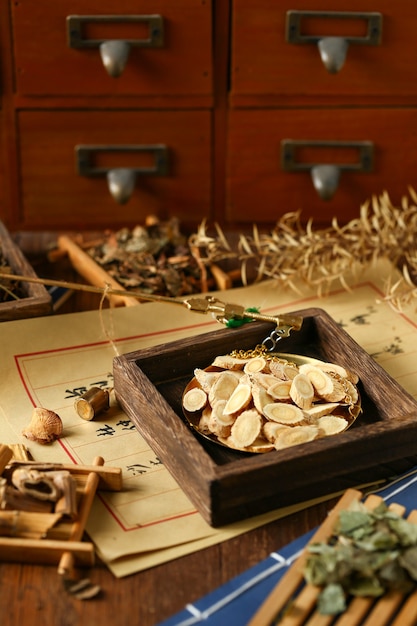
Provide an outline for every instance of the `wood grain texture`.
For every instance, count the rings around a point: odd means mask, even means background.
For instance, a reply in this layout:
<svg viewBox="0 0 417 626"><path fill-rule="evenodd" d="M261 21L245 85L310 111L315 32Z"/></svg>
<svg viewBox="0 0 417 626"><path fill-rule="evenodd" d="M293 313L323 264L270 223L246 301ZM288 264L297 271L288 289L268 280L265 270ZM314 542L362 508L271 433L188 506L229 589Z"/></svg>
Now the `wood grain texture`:
<svg viewBox="0 0 417 626"><path fill-rule="evenodd" d="M238 96L248 94L276 94L275 106L281 106L280 97L288 95L293 102L325 95L329 100L341 95L347 103L352 96L360 96L361 102L365 105L368 97L376 96L380 97L417 95L416 84L416 68L407 50L407 44L413 40L417 22L417 6L407 2L407 14L400 15L399 7L388 0L381 0L377 5L370 0L351 0L348 7L336 5L330 0L321 1L319 7L315 0L308 0L286 6L273 0L262 0L262 11L258 0L234 0L231 77L235 104L239 104ZM331 75L323 67L316 44L293 45L286 42L285 35L286 10L323 11L379 12L383 15L382 42L380 46L350 45L344 67L337 75ZM302 33L323 36L363 36L366 32L366 23L360 20L326 19L317 17L302 23Z"/></svg>
<svg viewBox="0 0 417 626"><path fill-rule="evenodd" d="M168 0L161 0L157 6L150 0L120 0L116 7L112 0L90 0L87 4L81 0L67 0L57 3L42 0L34 4L20 3L11 3L14 34L17 93L34 96L140 96L144 107L147 96L162 95L166 97L202 95L210 96L212 92L211 17L211 2L196 2L189 0L173 3ZM66 17L70 15L88 16L105 15L125 16L134 15L152 15L156 13L163 17L165 33L164 44L161 48L132 47L124 72L117 80L108 76L102 64L98 48L71 48L67 45L66 30ZM150 36L145 28L122 23L111 25L87 24L83 31L83 36L93 39L144 39ZM33 29L33 23L37 23L37 28Z"/></svg>
<svg viewBox="0 0 417 626"><path fill-rule="evenodd" d="M281 343L281 351L312 356L343 365L356 372L360 379L359 388L363 405L363 413L349 430L336 436L321 439L276 453L250 455L226 449L199 437L183 420L181 405L182 391L193 376L194 367L207 367L217 355L229 352L233 349L253 347L269 334L271 325L254 323L234 330L225 329L116 357L114 361L115 390L119 403L209 524L217 526L325 494L336 493L349 487L381 479L415 464L417 449L415 438L417 431L417 405L415 400L368 355L322 309L307 309L294 313L304 318L303 328Z"/></svg>
<svg viewBox="0 0 417 626"><path fill-rule="evenodd" d="M393 108L377 107L348 108L332 107L329 100L329 105L315 108L299 107L232 109L229 119L229 147L227 184L228 194L228 220L253 223L255 209L257 223L276 220L286 211L301 210L303 222L312 217L315 225L326 224L335 216L343 223L359 216L360 206L374 195L380 195L385 189L389 194L392 202L398 206L409 185L414 185L413 164L417 148L417 138L410 130L417 125L417 113L414 107ZM314 188L309 168L303 171L284 171L281 162L281 142L286 139L308 141L371 141L374 147L374 162L371 172L341 171L339 183L336 191L330 200L322 200ZM307 155L297 150L296 159L297 163L344 165L359 161L359 155L347 149L328 149L310 148Z"/></svg>
<svg viewBox="0 0 417 626"><path fill-rule="evenodd" d="M22 218L26 228L40 228L46 224L52 229L72 228L95 229L143 223L148 215L155 214L162 220L174 215L183 222L201 220L209 213L211 200L211 125L210 112L203 110L152 110L142 111L100 110L74 111L56 110L52 111L26 110L19 113L17 122L20 136L20 158ZM76 169L75 146L82 145L115 146L145 145L164 144L168 150L168 174L163 176L137 176L136 185L130 200L122 207L111 197L105 176L80 176ZM106 167L110 169L121 167L130 168L143 165L141 153L107 154Z"/></svg>

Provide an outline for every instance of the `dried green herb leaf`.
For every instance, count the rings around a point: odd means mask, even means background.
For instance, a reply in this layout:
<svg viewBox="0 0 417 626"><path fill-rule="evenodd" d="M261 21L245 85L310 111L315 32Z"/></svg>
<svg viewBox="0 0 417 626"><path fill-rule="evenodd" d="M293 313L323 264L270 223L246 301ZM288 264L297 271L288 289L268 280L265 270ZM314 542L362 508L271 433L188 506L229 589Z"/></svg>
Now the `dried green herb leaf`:
<svg viewBox="0 0 417 626"><path fill-rule="evenodd" d="M408 573L414 581L417 581L417 546L414 546L407 549L401 554L399 558L399 562L404 568Z"/></svg>
<svg viewBox="0 0 417 626"><path fill-rule="evenodd" d="M333 583L326 586L324 590L319 594L318 601L318 609L321 614L326 615L335 615L344 612L346 608L345 594L343 588L340 584Z"/></svg>
<svg viewBox="0 0 417 626"><path fill-rule="evenodd" d="M360 511L346 510L340 512L338 523L336 527L336 533L352 538L359 539L371 533L373 526L373 518L365 511Z"/></svg>
<svg viewBox="0 0 417 626"><path fill-rule="evenodd" d="M395 589L407 594L416 584L412 581L417 581L417 524L410 523L388 509L384 502L371 512L360 502L355 502L351 508L340 513L332 535L328 543L317 543L310 546L304 573L306 581L323 588L319 603L319 611L328 614L340 613L340 589L346 596L350 595L370 597L380 596L390 589Z"/></svg>
<svg viewBox="0 0 417 626"><path fill-rule="evenodd" d="M385 589L383 585L379 581L377 575L373 576L359 576L351 580L349 586L349 593L355 596L370 597L376 597L380 596L384 593Z"/></svg>
<svg viewBox="0 0 417 626"><path fill-rule="evenodd" d="M389 527L396 533L402 546L411 546L417 544L417 524L413 524L401 518L397 517L396 518L388 520Z"/></svg>

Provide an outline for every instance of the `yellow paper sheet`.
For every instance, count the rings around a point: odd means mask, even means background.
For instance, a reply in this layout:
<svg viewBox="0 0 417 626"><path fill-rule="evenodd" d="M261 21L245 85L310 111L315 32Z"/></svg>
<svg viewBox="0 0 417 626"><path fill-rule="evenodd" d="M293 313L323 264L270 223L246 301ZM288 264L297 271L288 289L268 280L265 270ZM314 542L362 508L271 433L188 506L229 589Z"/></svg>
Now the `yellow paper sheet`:
<svg viewBox="0 0 417 626"><path fill-rule="evenodd" d="M0 324L0 344L2 348L0 367L0 443L25 443L36 460L90 464L97 455L103 456L107 465L123 467L124 489L119 493L100 492L96 498L87 528L99 554L117 577L127 575L227 539L307 505L307 503L276 511L220 529L213 529L205 522L123 412L116 405L91 422L81 420L74 410L74 400L92 386L112 388L112 362L113 356L221 328L212 319L169 304L150 303L136 307L79 313ZM324 308L390 373L413 395L417 396L415 368L417 346L416 315L395 313L386 303L379 303L382 293L381 279L390 269L381 266L370 272L348 292L338 288L322 300L308 290L302 297L280 290L271 282L219 294L224 301L259 307L263 312L282 313L313 306ZM33 406L41 406L57 411L64 423L64 437L50 446L42 446L24 439L20 433L29 421Z"/></svg>

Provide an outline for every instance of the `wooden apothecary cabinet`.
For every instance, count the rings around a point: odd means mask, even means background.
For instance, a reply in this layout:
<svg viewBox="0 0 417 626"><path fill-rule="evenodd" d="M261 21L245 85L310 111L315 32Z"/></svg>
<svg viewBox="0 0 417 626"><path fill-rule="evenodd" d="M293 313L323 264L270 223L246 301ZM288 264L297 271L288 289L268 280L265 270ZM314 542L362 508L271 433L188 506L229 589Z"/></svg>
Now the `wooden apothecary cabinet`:
<svg viewBox="0 0 417 626"><path fill-rule="evenodd" d="M386 190L395 204L400 202L409 185L415 186L417 73L414 57L417 5L410 2L355 0L336 4L328 0L287 1L275 0L157 0L86 1L10 0L0 4L1 101L1 217L11 229L108 228L138 223L151 212L164 219L174 214L192 228L204 219L234 228L273 224L282 213L301 209L303 216L324 224L336 215L342 223L356 216L363 201ZM80 151L90 156L89 168L79 161Z"/></svg>

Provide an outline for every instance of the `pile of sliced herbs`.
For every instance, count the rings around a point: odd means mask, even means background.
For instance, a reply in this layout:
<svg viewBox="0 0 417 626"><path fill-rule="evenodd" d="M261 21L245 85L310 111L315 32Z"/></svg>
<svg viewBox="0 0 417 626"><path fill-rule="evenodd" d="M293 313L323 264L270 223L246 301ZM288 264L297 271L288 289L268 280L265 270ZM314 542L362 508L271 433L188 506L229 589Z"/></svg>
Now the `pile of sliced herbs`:
<svg viewBox="0 0 417 626"><path fill-rule="evenodd" d="M370 512L361 502L355 502L349 509L341 511L329 542L311 544L308 548L308 555L304 572L305 581L323 588L318 598L318 609L321 614L333 615L343 612L346 608L346 603L349 596L379 597L391 589L407 593L415 588L417 581L417 525L407 521L388 509L384 502Z"/></svg>

